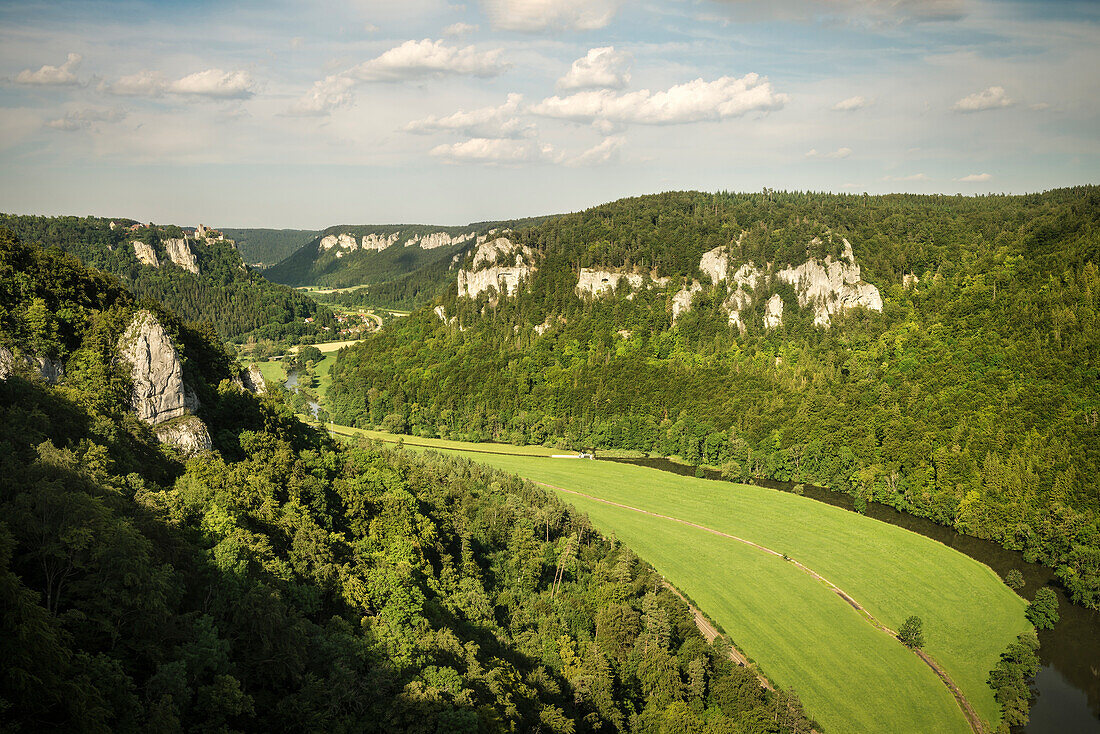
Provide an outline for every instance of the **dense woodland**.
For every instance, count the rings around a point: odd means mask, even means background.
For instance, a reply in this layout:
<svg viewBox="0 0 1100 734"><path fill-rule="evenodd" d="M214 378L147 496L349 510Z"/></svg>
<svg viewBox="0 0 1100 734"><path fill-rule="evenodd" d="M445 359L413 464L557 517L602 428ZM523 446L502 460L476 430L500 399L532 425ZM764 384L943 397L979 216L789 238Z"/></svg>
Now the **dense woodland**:
<svg viewBox="0 0 1100 734"><path fill-rule="evenodd" d="M185 379L198 391L216 451L188 461L156 442L150 428L129 413L129 376L113 349L138 303L116 278L89 270L69 254L22 244L0 229L0 344L15 353L17 373L0 382L0 655L0 727L7 731L138 731L545 732L808 732L812 726L793 693L763 690L752 672L731 664L724 644L706 645L684 604L664 588L654 571L541 488L462 460L381 449L376 445L342 446L297 420L286 408L235 388L227 378L231 361L213 333L189 327L162 307L157 314L181 350ZM18 366L31 353L64 361L65 377L55 388Z"/></svg>
<svg viewBox="0 0 1100 734"><path fill-rule="evenodd" d="M338 422L456 438L634 449L721 467L732 477L762 477L819 484L866 501L877 500L1023 552L1027 558L1051 565L1075 602L1100 607L1100 270L1100 187L1081 187L1025 196L870 196L772 192L746 195L671 193L625 200L522 228L509 236L537 250L540 268L518 296L457 299L453 284L440 302L457 322L447 325L427 307L344 352L333 367L328 409ZM860 309L834 316L830 330L814 327L812 310L799 308L793 288L777 282L765 287L785 300L784 325L770 332L763 325L763 296L742 313L749 330L741 336L724 313L727 285L706 287L673 327L669 299L681 282L698 277L701 253L728 244L735 262L790 264L839 252L841 237L850 240L865 279L878 287L885 303L882 314ZM673 278L670 287L582 300L575 291L579 266L631 268ZM902 276L911 272L920 281L906 289ZM533 326L552 327L541 337Z"/></svg>
<svg viewBox="0 0 1100 734"><path fill-rule="evenodd" d="M278 263L319 235L317 230L246 228L222 228L224 235L229 239L235 241L242 258L248 264L261 264L269 266Z"/></svg>
<svg viewBox="0 0 1100 734"><path fill-rule="evenodd" d="M190 241L197 259L200 273L196 275L172 264L161 244L163 239L183 237L180 227L145 227L132 233L123 225L112 230L108 219L92 217L55 217L0 215L0 226L10 228L20 239L48 247L58 247L76 256L87 265L118 276L135 296L162 303L188 321L212 323L223 338L242 342L248 337L280 341L295 340L321 333L324 326L336 326L331 311L292 289L272 283L247 268L231 242L218 240ZM150 245L158 254L159 268L144 265L138 260L130 243L136 239ZM313 324L305 324L304 318L314 318ZM130 220L115 220L124 225Z"/></svg>

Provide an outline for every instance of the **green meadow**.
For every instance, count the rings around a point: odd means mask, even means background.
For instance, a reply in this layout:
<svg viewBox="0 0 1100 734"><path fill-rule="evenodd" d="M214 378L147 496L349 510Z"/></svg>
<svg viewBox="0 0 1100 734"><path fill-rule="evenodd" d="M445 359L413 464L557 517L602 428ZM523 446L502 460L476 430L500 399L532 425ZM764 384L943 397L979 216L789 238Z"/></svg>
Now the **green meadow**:
<svg viewBox="0 0 1100 734"><path fill-rule="evenodd" d="M999 721L999 709L985 680L1001 652L1028 624L1023 616L1025 602L1005 586L989 568L945 545L900 528L800 496L760 487L685 477L649 468L599 461L547 458L550 449L403 437L407 446L421 445L456 453L537 481L699 524L766 546L801 562L844 590L887 626L896 629L913 613L924 620L925 649L952 677L981 717L990 722ZM561 498L587 513L597 527L623 541L693 599L777 684L797 691L808 709L829 732L964 732L969 730L959 707L932 670L894 639L878 630L826 586L788 562L741 543L694 528L563 492ZM338 432L361 433L391 441L398 437L333 426Z"/></svg>

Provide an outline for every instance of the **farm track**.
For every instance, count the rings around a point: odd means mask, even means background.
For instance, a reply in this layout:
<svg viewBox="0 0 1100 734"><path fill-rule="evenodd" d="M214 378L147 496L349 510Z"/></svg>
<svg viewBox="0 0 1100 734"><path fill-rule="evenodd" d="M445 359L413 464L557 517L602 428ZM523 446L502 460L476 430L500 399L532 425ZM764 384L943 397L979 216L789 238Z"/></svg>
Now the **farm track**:
<svg viewBox="0 0 1100 734"><path fill-rule="evenodd" d="M553 490L581 497L607 505L674 522L691 527L750 546L763 552L782 558L814 578L820 581L850 606L872 626L896 639L896 632L880 621L852 597L830 581L802 563L786 555L752 541L689 521L597 497L543 482L533 482L539 485ZM937 675L955 699L974 734L981 734L985 731L984 724L966 697L943 668L927 653L919 649L914 651ZM706 637L707 633L699 622L701 615L692 607L693 612L696 616L696 622ZM702 618L709 628L714 629L706 620Z"/></svg>

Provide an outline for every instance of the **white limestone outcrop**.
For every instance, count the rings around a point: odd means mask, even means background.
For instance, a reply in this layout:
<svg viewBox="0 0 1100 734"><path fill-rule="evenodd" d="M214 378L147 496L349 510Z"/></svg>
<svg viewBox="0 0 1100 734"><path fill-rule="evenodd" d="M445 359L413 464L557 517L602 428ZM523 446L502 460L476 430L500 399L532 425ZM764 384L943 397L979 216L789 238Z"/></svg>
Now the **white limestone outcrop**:
<svg viewBox="0 0 1100 734"><path fill-rule="evenodd" d="M772 329L776 328L782 324L784 304L781 298L778 294L773 294L767 302L764 320L766 329Z"/></svg>
<svg viewBox="0 0 1100 734"><path fill-rule="evenodd" d="M136 240L132 242L135 255L141 263L150 266L159 268L159 260L155 251L149 244Z"/></svg>
<svg viewBox="0 0 1100 734"><path fill-rule="evenodd" d="M844 238L845 250L838 261L828 255L823 262L813 258L798 266L786 268L775 273L778 278L794 286L798 294L799 306L812 306L815 312L814 325L829 328L831 315L847 309L861 306L881 312L883 307L881 296L877 288L861 279L860 266L856 264L850 243Z"/></svg>
<svg viewBox="0 0 1100 734"><path fill-rule="evenodd" d="M267 393L266 383L262 374L257 365L252 364L245 368L238 369L231 379L233 383L242 390L246 390L258 395L262 395Z"/></svg>
<svg viewBox="0 0 1100 734"><path fill-rule="evenodd" d="M729 269L729 258L728 254L723 246L719 246L703 254L701 258L699 266L701 271L709 276L712 283L716 285L720 282L726 279L727 273Z"/></svg>
<svg viewBox="0 0 1100 734"><path fill-rule="evenodd" d="M675 323L678 317L682 314L690 311L692 301L694 294L702 290L702 285L697 281L693 281L690 286L686 286L676 293L672 298L672 322Z"/></svg>
<svg viewBox="0 0 1100 734"><path fill-rule="evenodd" d="M136 313L119 341L118 348L120 358L130 364L133 385L132 406L139 419L153 426L182 416L186 413L185 394L182 373L182 366L176 349L163 327L151 312L143 310Z"/></svg>
<svg viewBox="0 0 1100 734"><path fill-rule="evenodd" d="M159 441L176 447L184 456L188 457L212 450L212 440L208 429L202 420L193 415L186 415L182 417L157 426L153 431Z"/></svg>
<svg viewBox="0 0 1100 734"><path fill-rule="evenodd" d="M0 380L5 380L18 371L27 374L34 374L41 378L51 385L57 384L64 375L64 366L62 362L43 357L26 354L16 357L9 348L0 345Z"/></svg>
<svg viewBox="0 0 1100 734"><path fill-rule="evenodd" d="M902 283L905 290L915 287L920 281L918 276L911 272L910 273L904 274Z"/></svg>
<svg viewBox="0 0 1100 734"><path fill-rule="evenodd" d="M470 270L460 269L458 273L458 293L460 297L475 298L481 293L494 288L501 295L512 295L519 287L520 282L529 278L536 269L534 265L535 255L531 248L519 245L503 237L481 243L475 250Z"/></svg>
<svg viewBox="0 0 1100 734"><path fill-rule="evenodd" d="M425 250L429 250L463 243L474 239L474 234L470 233L460 234L453 237L449 234L445 232L436 232L418 236L413 236L405 243L405 247L417 246Z"/></svg>
<svg viewBox="0 0 1100 734"><path fill-rule="evenodd" d="M363 236L361 240L361 246L364 251L383 251L394 245L398 240L400 236L400 232L394 232L387 236L384 236L373 233Z"/></svg>
<svg viewBox="0 0 1100 734"><path fill-rule="evenodd" d="M633 290L640 289L644 283L644 276L634 273L627 273L587 268L581 268L578 278L577 291L581 296L588 295L596 296L616 290L620 281L626 280Z"/></svg>
<svg viewBox="0 0 1100 734"><path fill-rule="evenodd" d="M182 238L176 239L168 239L164 241L165 248L172 262L184 269L194 274L199 274L199 269L195 255L186 239Z"/></svg>

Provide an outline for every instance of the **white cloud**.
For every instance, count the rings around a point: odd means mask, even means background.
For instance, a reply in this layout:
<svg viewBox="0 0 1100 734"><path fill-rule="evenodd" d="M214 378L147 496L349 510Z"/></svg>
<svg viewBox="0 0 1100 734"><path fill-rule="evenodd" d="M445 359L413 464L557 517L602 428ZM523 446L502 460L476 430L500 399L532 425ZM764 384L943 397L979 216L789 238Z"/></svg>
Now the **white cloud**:
<svg viewBox="0 0 1100 734"><path fill-rule="evenodd" d="M510 66L501 60L502 48L479 52L473 45L462 48L448 46L441 40L424 39L420 41L408 41L370 60L348 70L345 74L359 81L395 81L443 75L463 75L481 77L491 77L501 73Z"/></svg>
<svg viewBox="0 0 1100 734"><path fill-rule="evenodd" d="M71 111L59 118L45 122L45 126L54 129L64 131L73 131L90 128L95 122L115 122L122 119L126 114L123 110L117 109L86 108Z"/></svg>
<svg viewBox="0 0 1100 734"><path fill-rule="evenodd" d="M619 149L626 140L621 136L611 136L606 138L600 143L577 156L567 163L571 166L588 166L605 164L617 159Z"/></svg>
<svg viewBox="0 0 1100 734"><path fill-rule="evenodd" d="M24 68L15 78L16 83L25 85L40 86L75 86L79 84L75 72L82 60L82 55L75 53L69 53L66 61L59 66L44 65L36 71Z"/></svg>
<svg viewBox="0 0 1100 734"><path fill-rule="evenodd" d="M596 30L608 25L618 9L619 0L482 0L483 7L494 28L527 32L573 30Z"/></svg>
<svg viewBox="0 0 1100 734"><path fill-rule="evenodd" d="M443 30L443 35L448 36L462 36L477 31L479 27L478 25L473 25L461 22L456 22Z"/></svg>
<svg viewBox="0 0 1100 734"><path fill-rule="evenodd" d="M245 70L224 71L220 69L210 69L194 73L174 81L168 81L160 71L145 70L120 78L114 82L101 84L99 90L115 95L128 96L156 97L168 93L191 96L201 96L225 99L242 99L250 97L254 94L254 82L250 74Z"/></svg>
<svg viewBox="0 0 1100 734"><path fill-rule="evenodd" d="M868 106L867 100L862 96L856 96L847 98L836 103L832 106L832 110L837 111L854 111Z"/></svg>
<svg viewBox="0 0 1100 734"><path fill-rule="evenodd" d="M918 173L906 176L890 176L890 175L883 177L882 181L903 182L909 182L928 181L929 177L923 173Z"/></svg>
<svg viewBox="0 0 1100 734"><path fill-rule="evenodd" d="M513 93L508 95L506 102L496 107L487 107L466 111L461 110L446 116L431 116L410 122L403 129L408 132L422 134L441 132L461 132L470 137L487 138L521 137L531 134L534 129L533 123L526 123L516 116L520 109L522 95Z"/></svg>
<svg viewBox="0 0 1100 734"><path fill-rule="evenodd" d="M960 182L974 183L990 181L993 177L990 173L982 173L980 174L972 174L955 179Z"/></svg>
<svg viewBox="0 0 1100 734"><path fill-rule="evenodd" d="M208 69L182 78L172 83L168 90L178 94L230 99L237 99L248 98L254 94L254 83L249 72L242 70L238 70L226 72L220 69Z"/></svg>
<svg viewBox="0 0 1100 734"><path fill-rule="evenodd" d="M562 90L590 89L595 88L610 88L619 89L627 86L630 80L629 70L632 58L629 53L617 51L611 46L590 49L585 56L574 61L568 73L557 81L557 87Z"/></svg>
<svg viewBox="0 0 1100 734"><path fill-rule="evenodd" d="M549 144L541 144L533 140L519 140L503 138L473 138L459 143L438 145L431 150L431 155L441 158L449 162L474 162L494 164L514 164L544 160L556 161L561 159Z"/></svg>
<svg viewBox="0 0 1100 734"><path fill-rule="evenodd" d="M819 153L816 149L812 149L805 154L807 158L841 159L849 157L853 151L850 147L840 147L834 151L827 153Z"/></svg>
<svg viewBox="0 0 1100 734"><path fill-rule="evenodd" d="M311 89L294 103L288 111L290 115L305 116L315 116L326 115L334 109L349 103L351 99L351 89L356 82L352 79L343 75L332 75L322 80L314 83Z"/></svg>
<svg viewBox="0 0 1100 734"><path fill-rule="evenodd" d="M1014 104L1014 100L1007 97L1004 88L999 86L992 86L987 89L967 96L959 100L952 106L953 110L967 113L1007 107Z"/></svg>
<svg viewBox="0 0 1100 734"><path fill-rule="evenodd" d="M787 95L774 92L770 83L751 73L742 78L722 77L710 82L699 79L656 92L647 89L626 93L617 93L610 90L585 91L566 97L557 96L545 99L530 109L533 113L549 117L582 121L606 120L612 122L648 124L672 124L721 119L738 116L754 110L765 111L781 108L788 99Z"/></svg>

